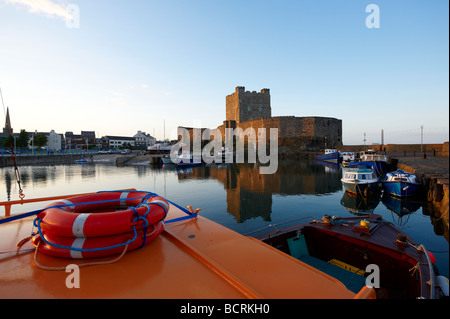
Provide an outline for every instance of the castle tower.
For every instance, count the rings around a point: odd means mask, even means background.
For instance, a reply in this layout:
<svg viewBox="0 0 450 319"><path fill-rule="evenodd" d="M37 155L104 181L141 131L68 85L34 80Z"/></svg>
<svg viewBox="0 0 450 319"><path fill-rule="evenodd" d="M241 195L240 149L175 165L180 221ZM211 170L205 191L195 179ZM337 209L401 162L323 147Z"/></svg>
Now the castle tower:
<svg viewBox="0 0 450 319"><path fill-rule="evenodd" d="M234 121L237 123L243 122L260 118L264 118L271 117L270 90L266 88L261 90L260 92L252 91L254 92L245 91L245 87L237 87L234 93L226 97L226 121Z"/></svg>
<svg viewBox="0 0 450 319"><path fill-rule="evenodd" d="M12 134L13 132L13 130L11 126L9 111L9 108L7 108L7 112L6 116L5 127L3 129L3 133L6 134Z"/></svg>

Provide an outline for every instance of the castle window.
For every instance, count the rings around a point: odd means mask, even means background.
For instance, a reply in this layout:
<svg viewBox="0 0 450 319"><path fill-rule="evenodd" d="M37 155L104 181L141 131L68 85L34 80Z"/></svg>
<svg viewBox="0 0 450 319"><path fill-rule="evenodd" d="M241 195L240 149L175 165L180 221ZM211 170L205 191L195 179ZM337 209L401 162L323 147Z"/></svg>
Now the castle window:
<svg viewBox="0 0 450 319"><path fill-rule="evenodd" d="M259 108L259 112L262 112L262 106L260 104Z"/></svg>
<svg viewBox="0 0 450 319"><path fill-rule="evenodd" d="M251 110L251 106L249 104L248 109L249 113Z"/></svg>

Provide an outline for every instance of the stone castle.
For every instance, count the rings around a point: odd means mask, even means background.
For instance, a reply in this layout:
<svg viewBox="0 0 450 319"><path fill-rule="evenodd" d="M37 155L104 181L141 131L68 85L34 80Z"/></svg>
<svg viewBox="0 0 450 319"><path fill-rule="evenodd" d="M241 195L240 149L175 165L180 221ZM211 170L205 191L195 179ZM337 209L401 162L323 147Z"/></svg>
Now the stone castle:
<svg viewBox="0 0 450 319"><path fill-rule="evenodd" d="M279 150L280 154L298 154L299 151L318 151L328 148L336 148L342 145L342 120L334 118L322 117L310 117L280 116L272 117L270 90L266 88L259 92L253 91L254 92L245 91L245 87L240 86L236 88L234 93L226 96L226 120L218 128L225 137L225 128L241 128L245 131L249 127L254 128L257 133L258 128L266 128L267 132L271 128L278 128Z"/></svg>

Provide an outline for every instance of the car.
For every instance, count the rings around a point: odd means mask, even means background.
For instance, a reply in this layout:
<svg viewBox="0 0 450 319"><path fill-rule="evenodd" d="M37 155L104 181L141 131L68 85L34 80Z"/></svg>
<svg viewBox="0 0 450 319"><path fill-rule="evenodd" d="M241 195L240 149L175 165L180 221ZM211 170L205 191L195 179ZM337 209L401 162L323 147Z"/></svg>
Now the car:
<svg viewBox="0 0 450 319"><path fill-rule="evenodd" d="M99 149L98 154L110 154L113 152L110 150L100 150Z"/></svg>
<svg viewBox="0 0 450 319"><path fill-rule="evenodd" d="M132 152L128 149L123 149L121 152L122 155L130 154Z"/></svg>

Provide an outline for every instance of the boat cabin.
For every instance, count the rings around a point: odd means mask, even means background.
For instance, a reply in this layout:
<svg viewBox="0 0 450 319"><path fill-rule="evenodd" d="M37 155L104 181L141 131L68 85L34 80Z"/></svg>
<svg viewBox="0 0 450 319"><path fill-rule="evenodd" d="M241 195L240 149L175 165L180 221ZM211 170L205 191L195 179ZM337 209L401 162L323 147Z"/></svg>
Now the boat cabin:
<svg viewBox="0 0 450 319"><path fill-rule="evenodd" d="M350 169L344 173L344 180L357 180L362 181L367 180L367 181L376 179L377 178L373 170L367 169Z"/></svg>

